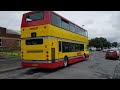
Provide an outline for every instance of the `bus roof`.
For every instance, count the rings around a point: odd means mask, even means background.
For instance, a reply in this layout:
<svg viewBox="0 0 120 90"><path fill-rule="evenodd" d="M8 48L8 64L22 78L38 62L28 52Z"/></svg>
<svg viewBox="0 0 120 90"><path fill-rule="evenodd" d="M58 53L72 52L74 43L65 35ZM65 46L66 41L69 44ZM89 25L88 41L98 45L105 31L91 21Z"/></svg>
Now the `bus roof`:
<svg viewBox="0 0 120 90"><path fill-rule="evenodd" d="M86 31L88 31L78 25L67 19L53 11L48 11L51 12L62 18L71 23L79 27L80 28L81 28ZM37 11L31 11L23 14L29 14L35 12L39 12Z"/></svg>

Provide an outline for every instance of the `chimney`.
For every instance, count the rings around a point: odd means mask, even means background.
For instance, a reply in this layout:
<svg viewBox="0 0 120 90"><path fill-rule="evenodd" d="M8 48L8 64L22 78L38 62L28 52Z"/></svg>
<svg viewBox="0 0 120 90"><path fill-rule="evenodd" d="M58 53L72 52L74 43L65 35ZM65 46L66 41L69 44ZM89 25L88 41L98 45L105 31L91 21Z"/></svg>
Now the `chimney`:
<svg viewBox="0 0 120 90"><path fill-rule="evenodd" d="M2 36L6 35L6 28L0 27L0 36Z"/></svg>

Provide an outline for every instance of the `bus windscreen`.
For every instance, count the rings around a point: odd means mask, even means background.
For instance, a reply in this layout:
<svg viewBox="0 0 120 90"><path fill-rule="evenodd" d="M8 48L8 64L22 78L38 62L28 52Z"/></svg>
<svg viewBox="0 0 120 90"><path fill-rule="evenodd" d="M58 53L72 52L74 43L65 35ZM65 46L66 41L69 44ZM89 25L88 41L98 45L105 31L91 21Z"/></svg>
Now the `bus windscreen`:
<svg viewBox="0 0 120 90"><path fill-rule="evenodd" d="M38 20L42 20L44 17L44 12L42 11L34 13L31 14L28 14L26 17L26 22L29 22Z"/></svg>

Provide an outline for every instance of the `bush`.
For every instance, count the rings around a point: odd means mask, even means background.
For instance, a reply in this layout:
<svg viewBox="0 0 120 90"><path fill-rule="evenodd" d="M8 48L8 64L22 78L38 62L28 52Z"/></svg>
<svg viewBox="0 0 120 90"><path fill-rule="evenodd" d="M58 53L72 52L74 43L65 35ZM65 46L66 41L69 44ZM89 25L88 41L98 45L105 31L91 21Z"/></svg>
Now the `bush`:
<svg viewBox="0 0 120 90"><path fill-rule="evenodd" d="M20 51L19 50L15 50L10 48L4 48L4 55L7 56L19 56Z"/></svg>
<svg viewBox="0 0 120 90"><path fill-rule="evenodd" d="M4 52L11 52L14 51L10 48L4 48Z"/></svg>

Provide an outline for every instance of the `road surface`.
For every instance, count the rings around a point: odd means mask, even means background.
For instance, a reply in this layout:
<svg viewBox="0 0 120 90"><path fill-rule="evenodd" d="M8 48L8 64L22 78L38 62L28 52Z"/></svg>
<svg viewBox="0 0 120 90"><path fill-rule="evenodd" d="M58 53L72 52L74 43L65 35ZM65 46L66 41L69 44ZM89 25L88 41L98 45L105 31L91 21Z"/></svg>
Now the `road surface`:
<svg viewBox="0 0 120 90"><path fill-rule="evenodd" d="M120 73L120 62L117 60L109 60L105 59L104 54L102 51L98 51L96 52L92 52L89 59L88 60L79 62L71 65L65 68L60 68L56 70L41 69L31 68L22 68L20 65L20 60L17 58L13 60L14 59L12 59L8 61L8 59L0 59L1 60L0 63L1 70L0 71L0 79L119 79ZM10 68L16 67L13 69L5 70L5 67L9 68L12 67Z"/></svg>

